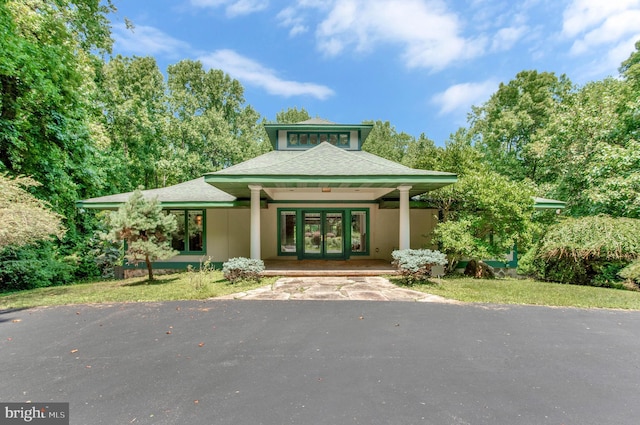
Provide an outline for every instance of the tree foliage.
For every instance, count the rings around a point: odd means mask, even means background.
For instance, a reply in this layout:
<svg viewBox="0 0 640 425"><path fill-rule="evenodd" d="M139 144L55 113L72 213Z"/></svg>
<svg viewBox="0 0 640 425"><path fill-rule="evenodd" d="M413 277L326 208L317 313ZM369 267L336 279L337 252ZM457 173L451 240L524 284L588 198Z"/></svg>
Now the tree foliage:
<svg viewBox="0 0 640 425"><path fill-rule="evenodd" d="M363 124L373 124L373 127L364 144L362 149L368 152L396 162L401 162L409 144L413 141L413 137L403 132L399 133L396 130L388 121L385 122L379 121L364 121Z"/></svg>
<svg viewBox="0 0 640 425"><path fill-rule="evenodd" d="M282 111L276 114L276 122L282 124L292 124L297 123L308 120L311 118L305 108L297 109L297 107L293 107Z"/></svg>
<svg viewBox="0 0 640 425"><path fill-rule="evenodd" d="M31 244L41 240L49 239L54 236L61 239L66 231L62 224L62 216L52 211L47 203L30 194L26 189L30 187L37 187L39 183L28 177L9 178L5 175L0 174L0 224L0 251L9 245L17 247Z"/></svg>
<svg viewBox="0 0 640 425"><path fill-rule="evenodd" d="M125 259L132 265L144 261L147 267L149 280L153 280L152 262L163 259L169 258L178 254L170 245L170 235L177 230L177 223L174 215L163 213L162 208L157 198L146 200L140 190L136 190L125 204L116 211L107 216L107 225L110 229L108 238L115 241L126 241Z"/></svg>

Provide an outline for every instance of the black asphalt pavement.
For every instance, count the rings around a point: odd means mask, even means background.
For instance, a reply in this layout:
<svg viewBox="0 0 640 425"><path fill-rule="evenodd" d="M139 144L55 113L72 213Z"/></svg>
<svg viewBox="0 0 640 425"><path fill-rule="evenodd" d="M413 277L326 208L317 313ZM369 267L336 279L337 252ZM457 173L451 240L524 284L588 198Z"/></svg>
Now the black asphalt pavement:
<svg viewBox="0 0 640 425"><path fill-rule="evenodd" d="M0 313L0 402L70 402L70 424L263 424L272 425L295 424L473 424L634 425L640 422L640 312L513 306L489 306L399 302L214 300L203 302L181 302L54 307Z"/></svg>

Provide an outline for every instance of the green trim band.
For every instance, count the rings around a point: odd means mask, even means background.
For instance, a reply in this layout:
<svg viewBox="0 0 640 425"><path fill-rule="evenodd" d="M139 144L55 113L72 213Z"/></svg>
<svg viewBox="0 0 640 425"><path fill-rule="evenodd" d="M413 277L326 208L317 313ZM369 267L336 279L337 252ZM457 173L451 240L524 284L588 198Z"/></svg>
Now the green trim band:
<svg viewBox="0 0 640 425"><path fill-rule="evenodd" d="M186 270L190 266L194 268L195 270L199 270L203 263L199 261L185 261L183 262L153 262L153 266L154 270L161 269L165 269ZM136 264L127 264L123 265L123 269L146 269L146 264L143 262ZM212 267L217 270L222 269L223 262L211 262Z"/></svg>

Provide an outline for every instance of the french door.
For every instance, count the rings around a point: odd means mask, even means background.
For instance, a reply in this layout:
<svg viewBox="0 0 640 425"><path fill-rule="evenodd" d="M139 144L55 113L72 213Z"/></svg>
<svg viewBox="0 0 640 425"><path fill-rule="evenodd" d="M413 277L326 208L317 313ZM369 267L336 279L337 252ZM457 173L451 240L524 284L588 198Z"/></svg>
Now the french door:
<svg viewBox="0 0 640 425"><path fill-rule="evenodd" d="M315 210L313 211L302 211L302 218L304 242L302 249L302 257L308 259L345 259L345 247L344 228L345 214L344 210L325 210L319 211Z"/></svg>

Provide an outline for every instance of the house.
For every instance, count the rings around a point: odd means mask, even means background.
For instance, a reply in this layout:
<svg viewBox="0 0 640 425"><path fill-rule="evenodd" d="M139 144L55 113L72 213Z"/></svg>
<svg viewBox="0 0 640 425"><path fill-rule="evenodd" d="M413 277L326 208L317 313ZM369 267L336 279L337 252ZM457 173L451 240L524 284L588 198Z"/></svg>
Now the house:
<svg viewBox="0 0 640 425"><path fill-rule="evenodd" d="M188 264L197 265L209 257L214 264L239 256L266 260L355 259L390 259L394 249L421 248L437 220L437 210L418 206L410 198L456 182L457 176L451 173L413 169L364 151L362 147L373 126L364 124L350 125L338 124L319 119L312 119L294 124L265 124L273 150L263 155L193 180L168 187L143 191L145 197L157 197L163 208L178 219L178 231L173 235L172 246L181 253L167 261L155 263L155 268L185 268ZM80 208L114 209L128 200L131 192L79 201Z"/></svg>

